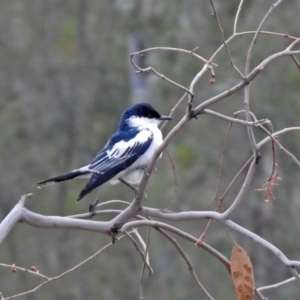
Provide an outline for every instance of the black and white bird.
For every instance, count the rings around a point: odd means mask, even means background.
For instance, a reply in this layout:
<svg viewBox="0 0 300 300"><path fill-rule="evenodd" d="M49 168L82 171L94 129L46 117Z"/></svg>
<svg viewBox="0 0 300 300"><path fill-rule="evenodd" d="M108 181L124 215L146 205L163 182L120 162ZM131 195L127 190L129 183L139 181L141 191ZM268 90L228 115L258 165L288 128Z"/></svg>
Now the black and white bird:
<svg viewBox="0 0 300 300"><path fill-rule="evenodd" d="M38 183L39 187L48 184L68 180L77 177L91 177L83 190L79 194L77 201L80 200L94 189L108 181L113 185L119 182L122 182L129 186L139 184L147 166L153 156L155 151L161 144L163 140L161 132L157 125L163 120L170 120L173 118L159 114L150 104L144 103L139 103L125 110L121 117L117 132L113 134L104 147L89 164L85 166L60 175L49 178Z"/></svg>

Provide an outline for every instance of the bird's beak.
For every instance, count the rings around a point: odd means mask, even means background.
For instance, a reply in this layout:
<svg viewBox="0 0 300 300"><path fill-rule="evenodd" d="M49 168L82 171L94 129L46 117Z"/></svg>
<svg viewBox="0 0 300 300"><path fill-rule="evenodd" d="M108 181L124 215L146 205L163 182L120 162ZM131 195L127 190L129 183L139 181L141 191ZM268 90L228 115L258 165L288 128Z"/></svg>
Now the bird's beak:
<svg viewBox="0 0 300 300"><path fill-rule="evenodd" d="M163 115L161 115L159 119L160 120L173 120L171 117Z"/></svg>

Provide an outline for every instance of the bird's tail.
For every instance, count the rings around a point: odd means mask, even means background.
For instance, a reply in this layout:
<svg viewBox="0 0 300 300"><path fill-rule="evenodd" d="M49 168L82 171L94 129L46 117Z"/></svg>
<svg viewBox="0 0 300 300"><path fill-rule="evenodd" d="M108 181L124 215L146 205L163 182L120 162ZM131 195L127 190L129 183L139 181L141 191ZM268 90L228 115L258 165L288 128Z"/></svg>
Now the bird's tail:
<svg viewBox="0 0 300 300"><path fill-rule="evenodd" d="M59 182L72 179L76 177L87 175L92 173L91 171L79 169L75 169L75 170L56 176L43 180L37 183L38 187L49 184L57 182Z"/></svg>

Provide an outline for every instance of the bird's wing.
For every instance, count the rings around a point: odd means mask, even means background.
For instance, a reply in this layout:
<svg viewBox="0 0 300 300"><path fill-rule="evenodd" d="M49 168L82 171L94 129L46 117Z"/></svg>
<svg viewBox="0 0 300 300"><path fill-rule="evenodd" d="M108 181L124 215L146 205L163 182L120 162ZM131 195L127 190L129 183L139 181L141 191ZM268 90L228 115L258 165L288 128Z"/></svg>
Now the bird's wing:
<svg viewBox="0 0 300 300"><path fill-rule="evenodd" d="M109 141L105 148L102 149L91 163L88 168L93 174L86 186L81 192L77 199L78 201L94 189L112 178L122 171L130 167L139 157L145 153L150 146L153 140L153 133L149 130L144 130L140 131L135 129L129 131L115 134Z"/></svg>

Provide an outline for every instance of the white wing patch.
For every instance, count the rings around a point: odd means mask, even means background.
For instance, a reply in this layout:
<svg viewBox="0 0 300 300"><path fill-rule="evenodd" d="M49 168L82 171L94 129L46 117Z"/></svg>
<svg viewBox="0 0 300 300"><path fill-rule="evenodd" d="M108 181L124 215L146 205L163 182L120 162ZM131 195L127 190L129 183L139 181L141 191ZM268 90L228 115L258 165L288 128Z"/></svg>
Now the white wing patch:
<svg viewBox="0 0 300 300"><path fill-rule="evenodd" d="M115 146L109 151L107 151L107 154L108 158L118 158L122 157L125 153L127 151L129 151L137 145L135 144L142 144L146 142L153 135L151 131L149 130L143 130L137 134L134 138L128 141L121 141L115 144Z"/></svg>
<svg viewBox="0 0 300 300"><path fill-rule="evenodd" d="M138 146L143 144L147 142L151 137L152 139L153 133L149 130L141 130L135 137L128 141L121 141L115 144L111 150L107 150L105 155L99 160L88 168L98 172L101 174L101 170L103 171L109 168L111 168L120 163L126 160L132 156L137 154L135 151Z"/></svg>

